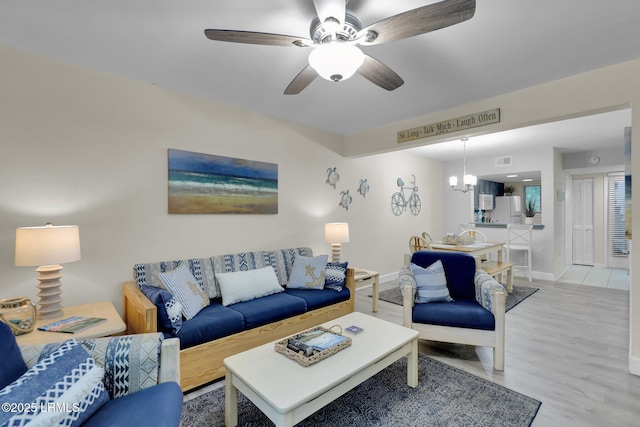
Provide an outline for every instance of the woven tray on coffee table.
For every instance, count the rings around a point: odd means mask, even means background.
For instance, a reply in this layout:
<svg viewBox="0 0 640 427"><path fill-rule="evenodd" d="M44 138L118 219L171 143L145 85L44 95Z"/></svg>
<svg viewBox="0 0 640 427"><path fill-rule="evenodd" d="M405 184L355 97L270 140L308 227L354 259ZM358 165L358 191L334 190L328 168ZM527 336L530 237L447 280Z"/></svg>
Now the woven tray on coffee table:
<svg viewBox="0 0 640 427"><path fill-rule="evenodd" d="M351 338L342 335L342 329L338 324L329 329L322 327L315 327L290 337L288 337L275 343L275 350L306 367L314 364L330 356L335 354L341 350L350 346L352 342ZM325 350L319 351L314 349L312 354L307 356L304 351L295 351L287 347L288 341L289 339L294 338L295 339L301 337L310 332L318 331L319 330L337 335L345 338L345 340ZM337 333L330 329L337 328L341 330Z"/></svg>

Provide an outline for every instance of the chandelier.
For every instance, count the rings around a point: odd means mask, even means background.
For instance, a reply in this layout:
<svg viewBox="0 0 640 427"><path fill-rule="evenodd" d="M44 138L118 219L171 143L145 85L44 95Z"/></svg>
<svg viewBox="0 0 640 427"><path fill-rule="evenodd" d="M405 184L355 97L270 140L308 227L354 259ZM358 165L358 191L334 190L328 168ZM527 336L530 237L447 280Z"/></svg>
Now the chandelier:
<svg viewBox="0 0 640 427"><path fill-rule="evenodd" d="M463 193L465 193L473 189L473 188L477 183L477 177L473 175L466 173L466 142L469 138L462 138L463 144L463 185L460 189L458 186L458 176L451 176L449 179L449 184L453 191L460 191Z"/></svg>

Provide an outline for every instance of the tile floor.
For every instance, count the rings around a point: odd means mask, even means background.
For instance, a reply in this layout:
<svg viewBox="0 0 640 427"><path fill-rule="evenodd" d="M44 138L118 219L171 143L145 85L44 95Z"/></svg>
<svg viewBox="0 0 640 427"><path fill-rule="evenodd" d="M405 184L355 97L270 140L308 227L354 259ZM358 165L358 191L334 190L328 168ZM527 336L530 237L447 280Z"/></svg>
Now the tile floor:
<svg viewBox="0 0 640 427"><path fill-rule="evenodd" d="M577 265L573 265L557 280L560 282L578 284L623 290L629 290L629 285L630 277L627 270Z"/></svg>

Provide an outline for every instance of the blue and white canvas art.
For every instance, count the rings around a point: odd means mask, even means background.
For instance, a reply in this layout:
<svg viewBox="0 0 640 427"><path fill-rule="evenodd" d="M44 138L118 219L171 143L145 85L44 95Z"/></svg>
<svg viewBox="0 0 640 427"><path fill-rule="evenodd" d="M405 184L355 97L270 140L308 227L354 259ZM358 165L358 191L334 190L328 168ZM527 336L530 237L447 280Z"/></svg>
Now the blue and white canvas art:
<svg viewBox="0 0 640 427"><path fill-rule="evenodd" d="M270 163L170 149L168 153L169 185L168 202L169 213L274 214L278 212L278 165Z"/></svg>

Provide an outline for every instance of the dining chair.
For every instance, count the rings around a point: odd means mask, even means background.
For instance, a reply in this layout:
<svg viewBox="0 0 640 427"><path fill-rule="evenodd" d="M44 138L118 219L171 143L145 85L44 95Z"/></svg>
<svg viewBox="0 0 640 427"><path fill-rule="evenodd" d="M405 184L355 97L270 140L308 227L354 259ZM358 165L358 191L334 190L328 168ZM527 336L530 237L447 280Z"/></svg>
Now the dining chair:
<svg viewBox="0 0 640 427"><path fill-rule="evenodd" d="M409 243L410 253L412 254L417 251L422 250L431 250L431 247L429 243L426 239L420 236L412 236L410 239Z"/></svg>
<svg viewBox="0 0 640 427"><path fill-rule="evenodd" d="M487 241L487 237L481 231L474 229L469 229L464 231L459 235L462 237L467 235L472 237L477 241L485 242Z"/></svg>
<svg viewBox="0 0 640 427"><path fill-rule="evenodd" d="M509 223L507 226L507 241L505 246L507 262L510 262L511 251L519 251L524 252L523 257L527 259L527 264L522 263L514 265L513 269L520 269L525 270L529 282L532 282L532 235L533 225L529 224L513 224Z"/></svg>

